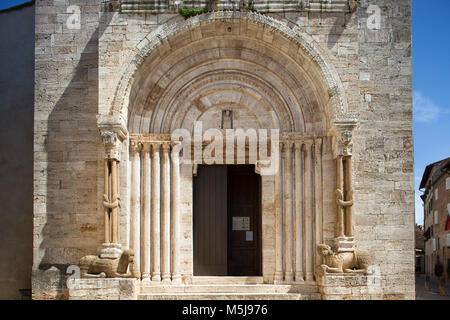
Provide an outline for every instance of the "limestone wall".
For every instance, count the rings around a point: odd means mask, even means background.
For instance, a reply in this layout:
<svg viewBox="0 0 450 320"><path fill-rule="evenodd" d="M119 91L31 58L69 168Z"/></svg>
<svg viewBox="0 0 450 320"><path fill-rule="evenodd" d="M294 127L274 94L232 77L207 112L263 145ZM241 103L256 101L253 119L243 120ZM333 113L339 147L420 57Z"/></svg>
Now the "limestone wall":
<svg viewBox="0 0 450 320"><path fill-rule="evenodd" d="M401 1L363 1L357 15L360 21L359 38L358 79L359 93L358 100L360 125L355 133L354 151L355 163L355 189L357 190L355 210L355 228L360 248L369 250L372 254L375 264L381 267L383 294L391 298L414 298L414 204L412 110L411 20L411 3L407 0ZM365 28L368 5L378 5L381 10L381 30L369 30Z"/></svg>
<svg viewBox="0 0 450 320"><path fill-rule="evenodd" d="M62 293L60 287L65 286L64 275L68 264L76 264L81 256L95 253L103 237L103 217L97 214L98 203L101 199L99 188L102 184L102 177L98 173L100 152L101 140L97 127L98 75L98 36L102 32L99 28L99 1L86 0L74 1L55 1L48 0L36 2L35 51L35 115L34 170L33 287L33 297L38 298L51 297ZM68 10L69 5L77 5L81 10L81 29L68 28L68 21L72 17ZM46 282L45 269L53 280ZM58 270L48 269L52 266Z"/></svg>

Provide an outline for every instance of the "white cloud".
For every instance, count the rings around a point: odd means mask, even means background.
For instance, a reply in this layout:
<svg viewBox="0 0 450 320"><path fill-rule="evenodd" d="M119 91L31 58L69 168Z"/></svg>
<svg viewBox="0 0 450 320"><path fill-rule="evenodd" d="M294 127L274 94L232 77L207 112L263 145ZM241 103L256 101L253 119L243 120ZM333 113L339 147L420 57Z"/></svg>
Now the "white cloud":
<svg viewBox="0 0 450 320"><path fill-rule="evenodd" d="M430 99L425 96L419 91L415 91L413 94L413 104L414 120L418 122L430 122L438 119L442 114L446 114L450 113L450 111L437 105Z"/></svg>

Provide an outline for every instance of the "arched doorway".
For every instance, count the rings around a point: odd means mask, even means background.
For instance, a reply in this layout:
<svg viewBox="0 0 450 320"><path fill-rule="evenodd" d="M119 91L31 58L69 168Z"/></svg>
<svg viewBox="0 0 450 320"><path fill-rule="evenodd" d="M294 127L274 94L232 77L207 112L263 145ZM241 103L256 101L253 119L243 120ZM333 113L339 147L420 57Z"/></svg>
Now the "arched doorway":
<svg viewBox="0 0 450 320"><path fill-rule="evenodd" d="M194 136L191 142L195 157L195 129L201 127L199 152L202 156L212 142L211 133L225 139L228 130L243 129L248 135L249 129L258 132L256 142L260 142L260 131L277 130L276 156L270 155L278 165L273 174L261 176L261 235L262 275L266 283L312 281L315 261L315 244L323 242L325 235L324 224L336 218L327 216L323 212L334 212L334 188L324 182L325 177L334 177L334 163L331 155L335 130L333 123L345 109L345 100L340 83L311 39L300 37L274 19L251 13L230 13L218 12L200 16L153 32L138 47L137 52L116 91L109 113L127 121L130 144L131 192L130 201L130 244L137 253L143 279L172 282L193 276L193 176L198 165L205 164L203 160L185 163L179 148L175 148L171 133L181 129ZM260 166L259 159L246 156L243 164ZM235 152L234 147L223 155ZM233 164L239 163L233 154Z"/></svg>

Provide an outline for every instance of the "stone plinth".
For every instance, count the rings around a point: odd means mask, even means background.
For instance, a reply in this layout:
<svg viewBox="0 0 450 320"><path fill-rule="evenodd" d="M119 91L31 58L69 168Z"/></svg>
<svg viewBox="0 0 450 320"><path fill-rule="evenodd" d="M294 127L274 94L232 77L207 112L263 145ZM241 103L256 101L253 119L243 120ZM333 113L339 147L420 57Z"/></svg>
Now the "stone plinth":
<svg viewBox="0 0 450 320"><path fill-rule="evenodd" d="M122 253L121 244L117 243L103 243L101 248L99 248L99 250L98 254L100 258L115 259L120 258L120 257Z"/></svg>
<svg viewBox="0 0 450 320"><path fill-rule="evenodd" d="M341 274L326 274L317 276L317 281L321 299L326 300L377 300L382 299L381 283L378 276L374 275L340 273Z"/></svg>
<svg viewBox="0 0 450 320"><path fill-rule="evenodd" d="M75 279L69 291L69 300L136 300L138 295L139 287L137 279L124 279L114 278L112 279Z"/></svg>
<svg viewBox="0 0 450 320"><path fill-rule="evenodd" d="M338 252L353 252L355 249L355 242L354 237L347 237L343 236L345 237L339 237L335 238L335 245L337 249Z"/></svg>

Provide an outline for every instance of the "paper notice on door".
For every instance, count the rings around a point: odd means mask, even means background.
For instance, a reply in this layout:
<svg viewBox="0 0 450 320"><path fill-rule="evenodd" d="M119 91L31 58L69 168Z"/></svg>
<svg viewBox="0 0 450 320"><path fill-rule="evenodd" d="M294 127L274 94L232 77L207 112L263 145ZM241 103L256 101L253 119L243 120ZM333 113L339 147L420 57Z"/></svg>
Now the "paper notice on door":
<svg viewBox="0 0 450 320"><path fill-rule="evenodd" d="M246 231L246 241L253 241L253 231Z"/></svg>
<svg viewBox="0 0 450 320"><path fill-rule="evenodd" d="M250 217L233 217L232 220L232 230L235 231L245 231L250 229Z"/></svg>

